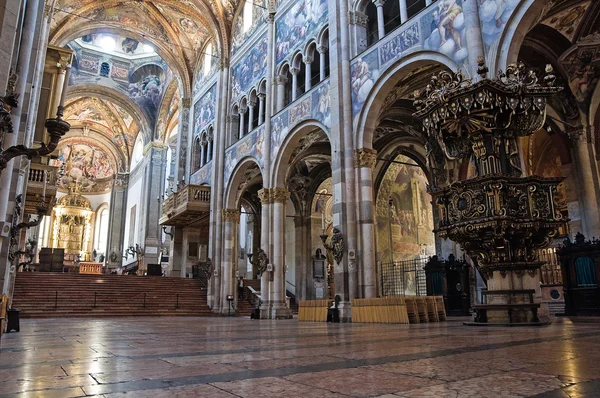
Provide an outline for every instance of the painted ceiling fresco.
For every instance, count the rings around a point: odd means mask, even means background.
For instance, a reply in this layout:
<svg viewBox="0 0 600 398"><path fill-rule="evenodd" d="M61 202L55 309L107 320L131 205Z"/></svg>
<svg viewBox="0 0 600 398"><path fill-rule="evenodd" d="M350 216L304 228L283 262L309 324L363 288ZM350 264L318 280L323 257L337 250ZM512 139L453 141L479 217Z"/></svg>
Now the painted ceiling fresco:
<svg viewBox="0 0 600 398"><path fill-rule="evenodd" d="M571 41L573 41L579 25L590 5L592 1L583 1L566 8L551 15L542 21L542 24L546 25L558 31Z"/></svg>
<svg viewBox="0 0 600 398"><path fill-rule="evenodd" d="M69 100L65 110L65 119L75 128L83 128L87 127L95 133L98 133L112 141L117 147L124 151L125 158L129 158L137 135L140 129L132 116L120 106L108 101L93 97L80 97Z"/></svg>
<svg viewBox="0 0 600 398"><path fill-rule="evenodd" d="M113 162L105 149L92 143L85 139L70 140L58 146L58 158L51 161L51 165L61 168L63 174L59 181L58 186L59 190L63 192L72 192L92 194L99 194L109 192L112 187L113 176L115 172Z"/></svg>

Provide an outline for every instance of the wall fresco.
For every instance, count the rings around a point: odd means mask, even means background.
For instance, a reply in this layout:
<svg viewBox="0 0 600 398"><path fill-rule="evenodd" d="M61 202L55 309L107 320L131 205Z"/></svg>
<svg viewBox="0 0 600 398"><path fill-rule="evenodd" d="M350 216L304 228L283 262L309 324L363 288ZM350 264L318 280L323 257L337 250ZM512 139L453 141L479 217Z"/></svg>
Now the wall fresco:
<svg viewBox="0 0 600 398"><path fill-rule="evenodd" d="M249 156L255 158L262 169L264 166L264 125L262 125L233 145L226 150L225 155L224 177L226 183L228 182L234 169L240 160Z"/></svg>
<svg viewBox="0 0 600 398"><path fill-rule="evenodd" d="M57 159L51 160L51 165L64 169L64 174L60 179L58 183L59 190L64 191L74 191L82 193L103 193L111 191L114 172L113 166L105 151L87 142L63 145L59 150Z"/></svg>
<svg viewBox="0 0 600 398"><path fill-rule="evenodd" d="M439 0L436 6L431 7L431 11L425 15L420 20L423 39L423 48L427 50L437 51L447 56L460 65L467 59L468 55L466 40L465 19L462 7L463 0Z"/></svg>
<svg viewBox="0 0 600 398"><path fill-rule="evenodd" d="M331 118L330 97L329 92L331 83L327 80L315 88L309 93L295 102L286 109L274 116L271 123L271 159L274 160L284 140L290 131L299 123L305 120L310 119L316 120L322 123L327 128L331 128Z"/></svg>
<svg viewBox="0 0 600 398"><path fill-rule="evenodd" d="M214 85L194 104L194 134L197 135L211 123L214 119L215 113L216 89L216 85Z"/></svg>
<svg viewBox="0 0 600 398"><path fill-rule="evenodd" d="M484 45L487 52L495 44L496 44L512 13L518 4L520 0L479 0L479 15L482 34Z"/></svg>
<svg viewBox="0 0 600 398"><path fill-rule="evenodd" d="M231 78L232 76L232 99L235 100L243 94L245 94L251 87L255 83L266 74L267 58L267 38L265 34L257 43L236 65L232 67Z"/></svg>
<svg viewBox="0 0 600 398"><path fill-rule="evenodd" d="M190 176L190 184L195 185L210 184L212 176L212 166L213 162L211 161L196 172Z"/></svg>
<svg viewBox="0 0 600 398"><path fill-rule="evenodd" d="M379 60L378 49L376 49L356 59L351 65L352 108L353 115L357 115L360 111L375 82L380 76L378 58Z"/></svg>
<svg viewBox="0 0 600 398"><path fill-rule="evenodd" d="M233 31L233 36L231 52L232 58L242 45L250 39L260 25L261 26L266 20L267 11L266 13L267 2L264 0L254 0L252 3L252 13L250 26L244 33L244 27L245 23L243 15L243 9L237 17L234 24Z"/></svg>
<svg viewBox="0 0 600 398"><path fill-rule="evenodd" d="M405 30L391 40L383 44L379 50L380 58L380 65L384 65L391 61L399 58L405 52L415 46L420 44L420 34L418 26L418 23L414 23Z"/></svg>
<svg viewBox="0 0 600 398"><path fill-rule="evenodd" d="M276 21L276 65L284 60L286 56L305 43L305 39L317 34L318 30L326 24L328 20L328 8L326 0L303 0L298 2L284 14L284 16Z"/></svg>

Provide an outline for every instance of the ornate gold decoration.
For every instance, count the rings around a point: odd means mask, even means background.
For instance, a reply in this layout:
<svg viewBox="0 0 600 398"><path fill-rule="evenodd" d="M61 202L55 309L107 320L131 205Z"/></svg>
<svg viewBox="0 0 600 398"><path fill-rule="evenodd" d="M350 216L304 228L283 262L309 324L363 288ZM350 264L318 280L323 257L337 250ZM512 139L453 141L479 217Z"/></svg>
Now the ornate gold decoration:
<svg viewBox="0 0 600 398"><path fill-rule="evenodd" d="M222 214L223 222L228 222L239 223L240 219L240 211L235 209L222 209Z"/></svg>
<svg viewBox="0 0 600 398"><path fill-rule="evenodd" d="M269 204L273 203L269 188L264 188L258 191L258 196L262 204Z"/></svg>
<svg viewBox="0 0 600 398"><path fill-rule="evenodd" d="M355 150L354 165L355 168L359 168L366 167L372 169L375 167L377 159L377 151L373 149L369 148L360 148Z"/></svg>
<svg viewBox="0 0 600 398"><path fill-rule="evenodd" d="M286 204L290 196L290 194L288 190L283 188L272 188L271 190L271 194L272 202L275 203L281 203Z"/></svg>

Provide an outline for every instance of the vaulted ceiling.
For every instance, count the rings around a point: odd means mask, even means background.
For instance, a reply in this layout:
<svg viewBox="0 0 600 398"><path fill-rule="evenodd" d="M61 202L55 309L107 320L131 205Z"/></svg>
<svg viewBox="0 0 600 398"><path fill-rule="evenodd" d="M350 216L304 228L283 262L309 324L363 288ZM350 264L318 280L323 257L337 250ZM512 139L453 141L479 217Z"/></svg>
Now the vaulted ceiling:
<svg viewBox="0 0 600 398"><path fill-rule="evenodd" d="M132 1L108 0L58 0L56 6L50 34L50 44L63 46L77 38L93 32L111 32L125 35L139 41L151 44L181 80L183 96L191 96L191 84L195 68L199 65L204 46L211 40L215 43L219 53L227 54L230 43L230 32L235 11L240 0L136 0Z"/></svg>

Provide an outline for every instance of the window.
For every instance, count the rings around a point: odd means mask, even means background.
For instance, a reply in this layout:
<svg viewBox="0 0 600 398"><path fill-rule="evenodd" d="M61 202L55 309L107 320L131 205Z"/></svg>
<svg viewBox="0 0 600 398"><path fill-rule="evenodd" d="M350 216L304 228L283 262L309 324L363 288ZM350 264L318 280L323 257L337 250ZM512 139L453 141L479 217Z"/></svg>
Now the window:
<svg viewBox="0 0 600 398"><path fill-rule="evenodd" d="M105 254L107 243L108 230L109 212L107 208L103 208L97 215L96 224L96 235L94 240L95 242L95 249L98 254Z"/></svg>
<svg viewBox="0 0 600 398"><path fill-rule="evenodd" d="M246 1L244 5L242 17L243 23L243 33L246 33L252 27L253 19L253 5L252 1Z"/></svg>
<svg viewBox="0 0 600 398"><path fill-rule="evenodd" d="M204 57L203 74L206 75L211 71L213 60L213 50L212 43L209 43L206 47L204 51Z"/></svg>

